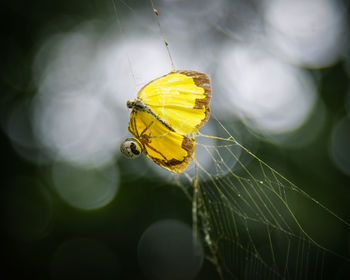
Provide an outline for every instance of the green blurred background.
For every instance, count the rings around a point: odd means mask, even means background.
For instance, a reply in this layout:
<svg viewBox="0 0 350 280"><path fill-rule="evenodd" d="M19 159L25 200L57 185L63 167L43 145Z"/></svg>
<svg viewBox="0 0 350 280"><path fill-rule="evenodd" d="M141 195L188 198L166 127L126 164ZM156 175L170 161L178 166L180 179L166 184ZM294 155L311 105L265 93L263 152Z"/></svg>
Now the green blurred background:
<svg viewBox="0 0 350 280"><path fill-rule="evenodd" d="M126 100L135 96L138 88L148 81L169 71L170 65L149 1L118 1L115 6L112 1L18 1L2 1L1 10L1 89L0 102L2 174L1 182L2 270L3 279L159 279L159 274L152 274L142 258L144 234L162 224L164 232L177 230L187 238L191 223L191 205L181 189L165 180L164 173L146 158L130 161L119 155L119 142L127 135L128 111L125 107ZM154 1L160 13L160 20L177 68L199 70L209 74L213 84L212 110L234 132L237 118L243 123L250 138L246 145L266 162L343 219L350 222L350 92L349 1L294 1L260 1L165 1ZM326 219L305 212L305 219L310 215L311 228L328 237L327 245L345 256L349 255L349 227L340 228L325 223ZM186 277L174 276L173 279L218 279L215 270L205 259L202 265L195 263ZM347 279L347 270L343 263L331 263L334 279ZM170 274L174 275L178 268L164 265ZM161 266L159 260L154 260L154 264Z"/></svg>

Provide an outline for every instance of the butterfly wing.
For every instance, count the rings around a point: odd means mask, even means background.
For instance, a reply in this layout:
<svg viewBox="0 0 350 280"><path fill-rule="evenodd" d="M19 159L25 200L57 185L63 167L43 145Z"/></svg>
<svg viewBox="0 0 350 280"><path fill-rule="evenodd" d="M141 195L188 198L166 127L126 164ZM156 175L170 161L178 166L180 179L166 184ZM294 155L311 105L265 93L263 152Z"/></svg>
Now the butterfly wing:
<svg viewBox="0 0 350 280"><path fill-rule="evenodd" d="M133 109L130 116L129 131L140 141L143 146L143 150L147 156L153 160L154 162L170 171L177 173L181 172L186 169L191 160L194 151L195 145L193 140L176 132L148 112L140 110Z"/></svg>
<svg viewBox="0 0 350 280"><path fill-rule="evenodd" d="M175 71L152 81L146 85L139 91L138 96L153 112L173 128L178 133L185 135L195 132L201 126L206 123L210 115L209 103L211 98L211 93L210 80L206 74L194 71Z"/></svg>

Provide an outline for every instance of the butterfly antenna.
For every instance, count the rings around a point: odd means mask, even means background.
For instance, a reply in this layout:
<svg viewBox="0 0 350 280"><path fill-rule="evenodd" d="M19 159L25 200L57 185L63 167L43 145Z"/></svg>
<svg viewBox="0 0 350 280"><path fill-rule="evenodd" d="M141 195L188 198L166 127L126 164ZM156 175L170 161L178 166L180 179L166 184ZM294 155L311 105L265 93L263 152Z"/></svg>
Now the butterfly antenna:
<svg viewBox="0 0 350 280"><path fill-rule="evenodd" d="M175 68L173 60L170 52L168 43L166 39L162 30L159 18L159 12L155 7L153 0L150 0L152 7L154 15L155 14L157 22L160 32L161 35L165 46L167 50L170 61L171 62L172 72L175 71Z"/></svg>
<svg viewBox="0 0 350 280"><path fill-rule="evenodd" d="M116 20L123 38L126 38L124 30L122 23L120 19L120 16L118 10L118 0L112 0L114 11L116 15ZM127 52L126 54L128 62L128 63L133 80L134 80L135 88L137 87L136 82L136 81L132 65L130 58ZM131 9L127 4L123 2L124 6L125 4L127 8Z"/></svg>

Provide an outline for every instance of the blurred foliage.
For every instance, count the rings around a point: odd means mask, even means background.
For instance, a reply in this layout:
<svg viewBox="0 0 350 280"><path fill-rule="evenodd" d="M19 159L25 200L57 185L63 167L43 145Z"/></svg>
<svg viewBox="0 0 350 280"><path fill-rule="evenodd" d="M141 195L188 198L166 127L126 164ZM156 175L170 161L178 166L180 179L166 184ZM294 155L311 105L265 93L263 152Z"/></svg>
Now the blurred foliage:
<svg viewBox="0 0 350 280"><path fill-rule="evenodd" d="M134 177L127 172L128 164L124 159L119 159L121 174L119 191L115 199L106 207L92 211L83 211L71 207L58 196L52 188L48 172L49 167L44 164L35 164L25 159L18 154L4 131L11 108L19 102L33 96L37 90L32 78L32 66L35 54L46 34L68 30L78 22L92 17L103 18L111 23L116 20L109 1L86 0L72 1L63 0L59 1L33 1L18 0L14 1L2 1L0 19L1 36L0 99L1 142L2 172L0 193L1 203L2 247L2 279L48 279L52 276L52 259L57 249L63 242L77 238L89 238L101 241L104 246L114 252L118 260L119 279L145 279L137 261L137 246L140 236L150 224L161 219L178 219L191 226L191 205L180 189L156 179ZM348 57L325 69L307 70L316 78L318 93L327 110L327 118L321 134L316 140L303 147L284 147L261 140L257 140L260 157L316 199L346 220L350 222L350 178L339 170L332 161L329 154L329 145L334 124L340 119L346 116L345 100L349 92L349 73L346 68L350 61ZM25 225L26 217L18 210L27 202L33 211L25 214L39 224L45 218L40 211L49 211L49 219L46 231L39 235L31 234L32 225ZM349 232L342 231L340 240L329 240L345 255L349 255ZM197 279L217 279L216 272L209 262L205 263ZM345 268L333 263L334 279L344 279L348 276ZM51 197L48 205L40 205L40 198L47 193ZM332 236L333 227L323 224L322 229ZM26 188L25 196L17 199L15 194ZM318 119L317 108L309 121ZM133 1L133 5L144 5L143 1ZM54 25L58 19L66 24ZM322 220L318 220L315 224L322 224ZM67 17L67 21L62 21L62 17ZM34 195L30 190L35 190Z"/></svg>

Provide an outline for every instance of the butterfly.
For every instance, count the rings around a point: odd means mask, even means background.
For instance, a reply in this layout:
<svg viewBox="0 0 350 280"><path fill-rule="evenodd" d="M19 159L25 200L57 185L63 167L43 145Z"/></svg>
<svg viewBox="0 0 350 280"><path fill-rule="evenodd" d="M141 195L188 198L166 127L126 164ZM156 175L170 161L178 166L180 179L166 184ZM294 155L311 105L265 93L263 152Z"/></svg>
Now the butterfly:
<svg viewBox="0 0 350 280"><path fill-rule="evenodd" d="M211 97L211 90L210 81L207 75L196 71L187 70L173 71L148 83L139 91L135 100L128 100L127 107L131 109L129 125L128 128L133 136L125 139L121 144L120 148L122 153L130 158L136 158L143 152L158 165L172 172L179 173L185 170L192 159L195 148L194 134L207 122L210 116L210 109L209 105Z"/></svg>

